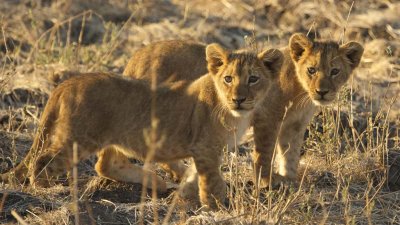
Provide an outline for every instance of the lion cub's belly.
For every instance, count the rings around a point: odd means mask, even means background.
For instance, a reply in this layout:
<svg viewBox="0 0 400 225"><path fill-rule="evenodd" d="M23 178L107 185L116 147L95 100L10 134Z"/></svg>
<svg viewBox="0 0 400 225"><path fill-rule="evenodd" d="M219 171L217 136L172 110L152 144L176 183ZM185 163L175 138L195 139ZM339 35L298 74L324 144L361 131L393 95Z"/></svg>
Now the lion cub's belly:
<svg viewBox="0 0 400 225"><path fill-rule="evenodd" d="M190 157L192 157L192 155L190 149L191 146L187 146L186 148L183 146L176 145L172 146L168 146L162 147L159 149L157 151L154 158L154 161L158 162L162 162L173 161L178 159L182 159Z"/></svg>
<svg viewBox="0 0 400 225"><path fill-rule="evenodd" d="M179 143L174 142L172 143L166 144L156 147L155 152L153 156L152 161L159 162L164 162L173 161L179 159L187 158L192 156L190 150L190 146L185 146L179 145ZM130 158L142 159L143 161L147 157L151 150L151 147L146 146L142 146L138 148L139 145L134 145L130 146L113 146L125 155Z"/></svg>

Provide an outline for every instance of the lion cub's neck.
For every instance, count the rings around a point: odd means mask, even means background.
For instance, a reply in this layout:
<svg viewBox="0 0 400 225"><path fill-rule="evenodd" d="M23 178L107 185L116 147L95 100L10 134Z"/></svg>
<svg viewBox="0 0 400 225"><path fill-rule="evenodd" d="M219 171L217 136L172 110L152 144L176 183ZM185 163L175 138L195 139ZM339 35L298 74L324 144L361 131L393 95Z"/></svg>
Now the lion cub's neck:
<svg viewBox="0 0 400 225"><path fill-rule="evenodd" d="M295 66L290 56L289 49L287 48L283 50L284 56L284 61L281 72L279 78L279 84L281 88L284 92L285 94L290 95L296 94L302 92L306 92L306 91L301 85L297 77Z"/></svg>
<svg viewBox="0 0 400 225"><path fill-rule="evenodd" d="M290 56L289 49L287 48L281 51L284 53L284 61L281 72L279 76L279 84L281 95L279 99L285 101L288 106L290 102L294 105L291 105L297 108L297 109L302 108L306 108L308 109L315 108L311 101L306 101L302 99L308 97L307 91L303 87L298 79L297 72L295 68L294 62L292 60Z"/></svg>

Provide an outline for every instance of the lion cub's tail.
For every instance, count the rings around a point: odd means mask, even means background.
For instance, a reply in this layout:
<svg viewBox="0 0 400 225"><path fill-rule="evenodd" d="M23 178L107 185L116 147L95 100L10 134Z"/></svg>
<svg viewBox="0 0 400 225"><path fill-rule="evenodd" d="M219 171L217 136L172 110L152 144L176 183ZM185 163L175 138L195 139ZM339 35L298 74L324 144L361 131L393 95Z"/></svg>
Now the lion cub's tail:
<svg viewBox="0 0 400 225"><path fill-rule="evenodd" d="M54 126L53 126L56 119L57 113L56 115L56 110L51 110L47 111L46 108L53 109L55 108L46 106L41 119L39 127L37 131L32 145L28 153L25 157L17 166L13 168L9 171L3 174L0 174L0 182L4 182L7 183L11 180L16 179L20 183L24 183L28 180L29 176L29 168L34 160L43 148L44 151L49 144L48 138L50 135Z"/></svg>

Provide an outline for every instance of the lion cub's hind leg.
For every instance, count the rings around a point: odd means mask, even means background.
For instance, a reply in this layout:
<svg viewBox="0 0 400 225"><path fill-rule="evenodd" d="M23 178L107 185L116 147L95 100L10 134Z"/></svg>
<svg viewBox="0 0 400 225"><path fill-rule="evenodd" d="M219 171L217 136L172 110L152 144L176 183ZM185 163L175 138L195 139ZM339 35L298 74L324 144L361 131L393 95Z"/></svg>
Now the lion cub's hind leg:
<svg viewBox="0 0 400 225"><path fill-rule="evenodd" d="M184 176L185 172L187 168L183 162L181 161L183 160L179 160L175 161L162 163L158 163L159 166L168 173L169 173L172 178L175 182L180 182Z"/></svg>
<svg viewBox="0 0 400 225"><path fill-rule="evenodd" d="M58 140L51 143L49 147L42 150L38 155L32 162L32 171L30 174L30 180L31 184L35 184L44 187L49 187L54 185L56 180L57 180L58 176L65 174L70 171L73 165L73 143L68 141L62 141ZM77 145L78 155L78 162L86 158L97 151L98 147L99 146L88 143L83 142Z"/></svg>
<svg viewBox="0 0 400 225"><path fill-rule="evenodd" d="M147 188L152 188L152 184L154 177L156 182L157 188L158 193L164 193L167 191L167 187L165 181L159 177L152 171L145 171L140 167L131 163L127 157L116 149L112 147L109 147L102 150L98 153L98 160L95 166L95 170L97 171L98 175L112 180L124 182L134 183L138 183L142 184L144 176L147 175L148 177Z"/></svg>
<svg viewBox="0 0 400 225"><path fill-rule="evenodd" d="M57 151L47 151L39 155L33 164L33 170L30 179L31 184L34 184L43 187L49 187L54 185L56 180L58 176L66 173L71 168L72 162L72 157L69 157L66 151L62 150Z"/></svg>

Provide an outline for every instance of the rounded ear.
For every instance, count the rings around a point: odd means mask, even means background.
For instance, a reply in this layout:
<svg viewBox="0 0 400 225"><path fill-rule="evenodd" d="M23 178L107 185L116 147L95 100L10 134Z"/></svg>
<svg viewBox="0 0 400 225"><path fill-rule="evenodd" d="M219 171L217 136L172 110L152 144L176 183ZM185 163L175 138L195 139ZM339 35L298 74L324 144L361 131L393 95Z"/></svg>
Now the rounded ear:
<svg viewBox="0 0 400 225"><path fill-rule="evenodd" d="M289 46L291 58L296 62L298 61L305 51L310 50L312 49L313 45L312 41L306 36L304 34L300 33L296 33L292 35L289 41Z"/></svg>
<svg viewBox="0 0 400 225"><path fill-rule="evenodd" d="M350 42L340 46L340 47L339 51L345 56L349 63L351 68L354 69L358 66L361 60L364 50L363 46L357 42Z"/></svg>
<svg viewBox="0 0 400 225"><path fill-rule="evenodd" d="M259 53L257 57L262 61L264 66L272 72L273 77L277 77L280 72L282 64L283 64L284 57L282 52L280 50L276 49L269 49Z"/></svg>
<svg viewBox="0 0 400 225"><path fill-rule="evenodd" d="M228 58L229 52L219 45L219 44L213 43L206 46L206 59L208 63L208 71L213 74L217 74L219 67L226 63Z"/></svg>

